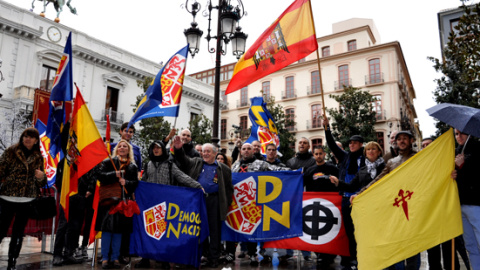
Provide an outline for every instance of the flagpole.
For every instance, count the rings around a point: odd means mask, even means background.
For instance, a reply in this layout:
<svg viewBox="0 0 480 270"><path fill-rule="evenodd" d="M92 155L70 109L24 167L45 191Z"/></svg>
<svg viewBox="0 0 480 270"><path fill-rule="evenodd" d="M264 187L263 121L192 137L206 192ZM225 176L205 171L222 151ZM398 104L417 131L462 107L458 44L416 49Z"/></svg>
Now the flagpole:
<svg viewBox="0 0 480 270"><path fill-rule="evenodd" d="M316 52L317 57L317 61L319 77L321 91L322 105L323 114L325 117L326 113L324 97L323 81L322 80L321 69L319 51L318 46ZM314 34L316 40L316 34L315 25L314 21L312 8L311 3L311 1L308 1L309 3L311 19L313 27Z"/></svg>

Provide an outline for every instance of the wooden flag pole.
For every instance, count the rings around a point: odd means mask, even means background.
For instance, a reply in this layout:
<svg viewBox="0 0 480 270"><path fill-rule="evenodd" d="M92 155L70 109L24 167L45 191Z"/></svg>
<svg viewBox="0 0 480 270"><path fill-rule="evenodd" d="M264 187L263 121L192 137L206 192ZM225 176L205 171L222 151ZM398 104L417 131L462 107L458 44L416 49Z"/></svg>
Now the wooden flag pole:
<svg viewBox="0 0 480 270"><path fill-rule="evenodd" d="M317 57L317 61L319 77L321 94L322 102L322 106L323 114L325 117L326 113L324 97L323 84L322 78L321 71L320 59L318 46L316 52ZM312 8L311 3L311 1L309 1L310 11L313 28L315 37L316 39L316 34L315 25L314 21Z"/></svg>

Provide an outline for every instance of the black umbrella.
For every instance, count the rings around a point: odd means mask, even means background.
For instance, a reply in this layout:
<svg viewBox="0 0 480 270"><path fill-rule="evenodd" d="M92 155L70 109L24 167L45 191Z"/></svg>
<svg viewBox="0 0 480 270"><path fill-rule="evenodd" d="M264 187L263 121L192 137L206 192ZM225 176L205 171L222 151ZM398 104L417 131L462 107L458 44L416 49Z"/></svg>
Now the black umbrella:
<svg viewBox="0 0 480 270"><path fill-rule="evenodd" d="M429 115L455 128L463 133L471 135L476 137L480 137L480 109L462 105L446 103L442 103L427 109Z"/></svg>

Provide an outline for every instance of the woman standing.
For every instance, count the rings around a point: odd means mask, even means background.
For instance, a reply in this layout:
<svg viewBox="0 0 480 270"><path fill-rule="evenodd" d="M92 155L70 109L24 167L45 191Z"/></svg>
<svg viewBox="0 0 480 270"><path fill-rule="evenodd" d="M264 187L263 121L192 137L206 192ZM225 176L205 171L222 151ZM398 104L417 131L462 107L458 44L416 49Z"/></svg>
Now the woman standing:
<svg viewBox="0 0 480 270"><path fill-rule="evenodd" d="M0 158L0 178L1 182L0 193L0 203L1 207L0 216L0 243L6 235L11 222L15 218L13 225L11 240L8 253L8 270L12 270L16 269L16 259L18 258L22 245L26 225L28 221L30 210L30 203L39 194L40 188L46 185L47 181L44 169L43 158L40 151L39 138L39 132L34 128L27 128L22 133L18 143L6 149Z"/></svg>
<svg viewBox="0 0 480 270"><path fill-rule="evenodd" d="M216 157L217 162L221 162L228 166L230 169L231 167L231 162L229 158L223 153L222 154L221 152L217 154Z"/></svg>
<svg viewBox="0 0 480 270"><path fill-rule="evenodd" d="M122 233L132 233L132 218L129 218L120 213L110 214L109 211L117 205L121 201L123 197L127 199L130 198L138 184L137 171L137 167L135 164L132 146L127 141L122 139L114 149L112 160L106 159L100 165L99 179L100 183L99 193L101 201L100 200L95 230L102 231L101 245L102 261L102 268L105 269L109 268L109 253L110 259L113 263L114 268L120 268L119 256L122 239Z"/></svg>
<svg viewBox="0 0 480 270"><path fill-rule="evenodd" d="M346 183L337 179L334 175L330 177L331 182L335 184L340 190L355 193L360 189L366 186L384 169L386 165L382 156L382 149L380 145L376 142L371 141L366 144L364 148L364 154L366 157L365 166L361 167L357 173L350 183Z"/></svg>

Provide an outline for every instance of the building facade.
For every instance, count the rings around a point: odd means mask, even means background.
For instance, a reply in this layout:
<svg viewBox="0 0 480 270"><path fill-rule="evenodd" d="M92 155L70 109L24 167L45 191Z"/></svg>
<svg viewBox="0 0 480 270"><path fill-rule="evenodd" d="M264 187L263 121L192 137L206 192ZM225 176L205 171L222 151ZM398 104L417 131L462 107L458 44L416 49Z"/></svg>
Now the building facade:
<svg viewBox="0 0 480 270"><path fill-rule="evenodd" d="M318 38L322 83L320 81L316 52L307 57L261 79L240 90L225 96L224 92L231 77L230 70L233 70L234 64L224 66L221 85L223 101L227 102L228 107L222 111L221 122L221 144L223 148L228 148L228 143L231 139L230 133L232 125L237 125L243 130L251 126L248 116L251 96L270 95L275 97L275 102L281 105L285 110L286 116L294 121L295 125L290 127L291 131L296 133L296 138L305 137L311 140L312 145L325 144L325 138L322 121L323 117L321 96L323 91L326 108L338 108L338 103L328 95L342 95L344 85L359 88L367 91L376 98L373 107L377 114L377 121L375 125L378 141L386 150L390 147L388 136L394 130L411 130L419 140L421 136L416 120L417 116L413 103L415 92L399 42L380 43L380 37L373 21L369 19L351 19L333 24L333 34ZM213 77L214 70L206 70L189 76L201 79L208 78L210 72Z"/></svg>
<svg viewBox="0 0 480 270"><path fill-rule="evenodd" d="M154 77L161 68L161 65L90 36L89 35L42 17L28 10L13 5L0 0L0 57L3 63L0 69L5 79L0 83L0 111L11 110L15 108L29 112L33 110L34 95L35 89L50 91L57 68L62 55L68 34L72 31L73 79L78 85L101 134L105 135L106 115L110 115L113 130L118 130L121 124L128 121L132 116L137 96L143 94L143 90L137 86L137 81L141 81L148 77ZM187 76L184 81L183 93L179 116L176 122L176 128L186 128L192 116L205 114L210 120L213 116L213 86ZM175 120L172 116L164 118L172 124ZM118 139L118 132L112 132L112 137Z"/></svg>

